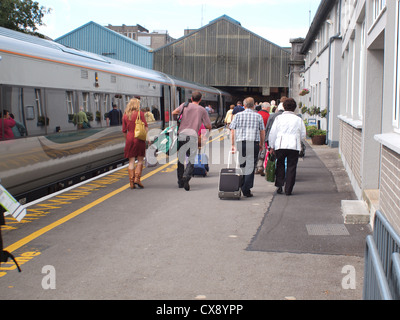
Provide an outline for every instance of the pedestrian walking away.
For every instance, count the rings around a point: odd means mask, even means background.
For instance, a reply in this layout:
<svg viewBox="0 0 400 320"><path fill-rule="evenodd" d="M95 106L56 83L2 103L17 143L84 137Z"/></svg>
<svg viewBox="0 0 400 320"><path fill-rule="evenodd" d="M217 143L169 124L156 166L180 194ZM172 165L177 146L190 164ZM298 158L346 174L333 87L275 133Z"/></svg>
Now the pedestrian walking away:
<svg viewBox="0 0 400 320"><path fill-rule="evenodd" d="M239 152L240 166L243 171L243 177L242 192L245 197L252 197L251 189L254 185L254 174L258 158L259 151L264 148L265 138L265 131L263 119L261 115L254 111L254 99L250 97L245 99L244 104L245 110L235 115L230 127L231 131L232 152Z"/></svg>
<svg viewBox="0 0 400 320"><path fill-rule="evenodd" d="M107 117L107 125L112 126L117 126L122 124L122 119L123 115L121 110L118 109L116 104L113 103L112 108L112 110L108 112Z"/></svg>
<svg viewBox="0 0 400 320"><path fill-rule="evenodd" d="M242 101L238 101L236 106L234 108L232 114L234 116L239 113L244 111L245 109L242 103Z"/></svg>
<svg viewBox="0 0 400 320"><path fill-rule="evenodd" d="M89 128L89 122L85 111L84 110L83 106L80 106L80 111L76 114L74 115L73 122L77 127L78 130Z"/></svg>
<svg viewBox="0 0 400 320"><path fill-rule="evenodd" d="M306 129L304 123L301 118L297 116L294 112L297 106L295 100L289 97L283 104L285 110L280 116L276 118L273 124L268 138L272 153L276 155L277 162L276 167L276 175L275 184L278 193L283 193L283 186L286 195L291 195L296 181L296 175L299 153L301 150L301 142L306 138ZM285 160L287 160L287 170L285 176Z"/></svg>
<svg viewBox="0 0 400 320"><path fill-rule="evenodd" d="M139 118L145 125L146 131L148 131L148 126L144 114L140 109L140 100L133 98L128 103L122 119L122 128L125 138L125 143L124 156L129 159L128 170L131 190L137 187L141 188L145 188L141 182L141 175L144 163L144 159L146 150L146 141L136 138L135 137L136 120ZM138 162L136 165L136 158Z"/></svg>
<svg viewBox="0 0 400 320"><path fill-rule="evenodd" d="M264 170L264 165L266 162L266 155L268 148L267 142L266 144L265 142L265 146L266 147L261 150L260 150L257 164L257 168L255 173L263 176L265 175ZM270 112L271 104L267 102L263 102L261 105L261 110L257 112L262 116L264 122L264 126L266 127L268 120L270 116Z"/></svg>
<svg viewBox="0 0 400 320"><path fill-rule="evenodd" d="M206 129L211 130L212 128L211 122L207 111L199 104L203 95L197 91L193 91L190 103L181 104L181 105L171 113L176 116L180 116L178 132L178 162L177 175L179 188L183 188L189 192L190 188L189 182L192 176L198 147L198 133L203 123Z"/></svg>

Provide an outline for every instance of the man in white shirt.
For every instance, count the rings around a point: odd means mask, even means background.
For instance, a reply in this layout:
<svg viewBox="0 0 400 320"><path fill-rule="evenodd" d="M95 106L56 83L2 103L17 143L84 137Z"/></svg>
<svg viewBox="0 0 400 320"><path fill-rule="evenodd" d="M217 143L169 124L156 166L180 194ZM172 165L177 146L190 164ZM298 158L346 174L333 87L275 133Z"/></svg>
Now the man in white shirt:
<svg viewBox="0 0 400 320"><path fill-rule="evenodd" d="M271 152L275 153L277 160L276 175L275 186L278 187L277 192L282 194L282 189L285 185L285 195L291 195L295 183L297 166L300 150L301 152L301 141L305 139L306 135L306 129L303 120L294 113L297 106L295 100L290 98L285 101L283 105L285 110L280 116L276 117L271 129L269 136L269 145L271 148ZM285 177L285 160L287 160L286 180Z"/></svg>

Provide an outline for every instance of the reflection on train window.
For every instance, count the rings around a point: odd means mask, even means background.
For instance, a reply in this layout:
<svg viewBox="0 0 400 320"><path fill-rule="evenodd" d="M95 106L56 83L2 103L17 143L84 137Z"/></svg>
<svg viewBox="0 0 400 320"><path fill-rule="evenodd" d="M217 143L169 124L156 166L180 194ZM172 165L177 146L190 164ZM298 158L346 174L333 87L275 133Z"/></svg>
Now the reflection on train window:
<svg viewBox="0 0 400 320"><path fill-rule="evenodd" d="M44 114L42 107L41 100L41 90L39 89L35 89L35 99L37 111L38 118L43 116Z"/></svg>
<svg viewBox="0 0 400 320"><path fill-rule="evenodd" d="M82 95L83 98L82 105L85 112L88 112L89 110L90 94L87 92L83 92Z"/></svg>
<svg viewBox="0 0 400 320"><path fill-rule="evenodd" d="M26 120L34 120L35 118L34 111L34 107L32 106L26 106Z"/></svg>
<svg viewBox="0 0 400 320"><path fill-rule="evenodd" d="M104 100L103 109L104 119L103 117L104 121L106 119L105 117L108 112L108 110L110 106L110 95L108 94L106 94Z"/></svg>
<svg viewBox="0 0 400 320"><path fill-rule="evenodd" d="M94 98L95 110L96 112L100 112L101 111L100 108L100 94L94 93Z"/></svg>
<svg viewBox="0 0 400 320"><path fill-rule="evenodd" d="M69 122L72 122L72 118L74 113L73 94L73 92L72 91L68 91L67 90L66 95L67 112L69 116Z"/></svg>

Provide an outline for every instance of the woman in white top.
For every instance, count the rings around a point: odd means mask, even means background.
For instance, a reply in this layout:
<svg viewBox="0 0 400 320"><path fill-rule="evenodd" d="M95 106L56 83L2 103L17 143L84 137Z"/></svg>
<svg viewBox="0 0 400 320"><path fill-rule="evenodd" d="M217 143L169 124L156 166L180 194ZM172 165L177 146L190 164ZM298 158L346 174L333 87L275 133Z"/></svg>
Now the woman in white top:
<svg viewBox="0 0 400 320"><path fill-rule="evenodd" d="M295 183L297 166L300 150L301 152L301 141L305 139L306 135L306 129L303 120L298 116L294 112L297 106L295 100L289 97L283 104L285 111L275 119L269 135L269 140L271 151L276 155L277 161L275 186L278 187L277 192L282 194L283 190L283 186L285 186L285 195L291 195ZM285 177L285 160L287 160L286 180Z"/></svg>

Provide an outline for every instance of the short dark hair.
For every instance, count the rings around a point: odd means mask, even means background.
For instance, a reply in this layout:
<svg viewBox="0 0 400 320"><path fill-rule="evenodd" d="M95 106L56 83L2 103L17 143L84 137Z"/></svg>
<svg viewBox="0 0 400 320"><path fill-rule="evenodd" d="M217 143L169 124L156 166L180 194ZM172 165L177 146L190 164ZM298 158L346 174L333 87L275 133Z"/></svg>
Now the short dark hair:
<svg viewBox="0 0 400 320"><path fill-rule="evenodd" d="M197 91L194 91L192 94L192 101L195 102L199 102L201 100L202 96L201 92Z"/></svg>
<svg viewBox="0 0 400 320"><path fill-rule="evenodd" d="M295 111L295 110L297 106L296 102L293 98L289 98L287 99L283 102L283 106L286 112L287 111Z"/></svg>

